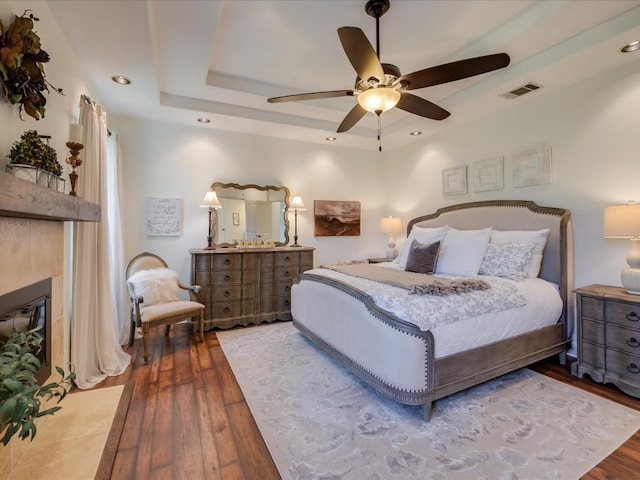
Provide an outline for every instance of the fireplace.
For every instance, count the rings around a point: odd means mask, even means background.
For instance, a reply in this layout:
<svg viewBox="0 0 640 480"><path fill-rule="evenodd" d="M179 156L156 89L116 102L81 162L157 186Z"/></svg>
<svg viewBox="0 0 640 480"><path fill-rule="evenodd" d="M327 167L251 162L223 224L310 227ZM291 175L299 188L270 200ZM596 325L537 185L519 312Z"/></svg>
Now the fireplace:
<svg viewBox="0 0 640 480"><path fill-rule="evenodd" d="M31 285L0 296L0 342L14 330L29 330L40 327L39 334L44 337L40 351L35 354L42 365L35 376L41 386L51 374L51 309L52 279L48 278Z"/></svg>

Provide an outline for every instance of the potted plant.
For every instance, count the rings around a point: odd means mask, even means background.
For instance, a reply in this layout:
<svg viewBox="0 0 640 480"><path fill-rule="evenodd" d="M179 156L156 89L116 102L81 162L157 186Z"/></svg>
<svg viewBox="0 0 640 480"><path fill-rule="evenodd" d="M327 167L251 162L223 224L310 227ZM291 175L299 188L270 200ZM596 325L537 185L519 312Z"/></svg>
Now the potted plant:
<svg viewBox="0 0 640 480"><path fill-rule="evenodd" d="M57 151L42 141L42 138L50 138L40 136L36 130L30 130L23 133L20 140L15 142L12 146L9 155L10 163L9 167L12 173L18 177L40 185L53 188L59 191L64 191L64 181L60 176L62 173L62 167L57 158ZM62 190L57 184L61 182ZM52 180L51 174L57 179Z"/></svg>
<svg viewBox="0 0 640 480"><path fill-rule="evenodd" d="M42 93L49 90L49 86L62 95L63 90L53 86L46 78L43 64L50 61L49 54L41 48L41 38L33 31L35 21L40 21L27 9L22 16L16 16L6 29L0 20L0 84L9 103L20 105L19 114L21 119L23 109L30 116L37 120L44 117L45 113L46 98Z"/></svg>
<svg viewBox="0 0 640 480"><path fill-rule="evenodd" d="M40 362L35 355L41 347L43 337L38 333L38 329L15 331L0 342L0 399L0 442L6 446L11 438L17 434L22 439L29 437L33 440L37 430L34 420L39 417L53 414L62 408L58 405L41 410L43 400L47 401L57 397L57 404L63 399L70 389L72 380L76 377L73 371L67 376L60 367L55 367L61 378L60 382L52 382L41 387L34 376L40 367Z"/></svg>

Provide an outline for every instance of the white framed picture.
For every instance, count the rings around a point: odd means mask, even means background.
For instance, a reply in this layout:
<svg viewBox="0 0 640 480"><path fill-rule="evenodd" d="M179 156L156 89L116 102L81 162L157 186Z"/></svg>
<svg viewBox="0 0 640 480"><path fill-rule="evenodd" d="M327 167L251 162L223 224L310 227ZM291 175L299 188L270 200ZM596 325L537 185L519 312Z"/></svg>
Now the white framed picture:
<svg viewBox="0 0 640 480"><path fill-rule="evenodd" d="M512 175L514 187L525 187L543 184L547 184L552 182L551 160L551 148L549 145L538 148L525 151L515 154L512 160Z"/></svg>
<svg viewBox="0 0 640 480"><path fill-rule="evenodd" d="M504 158L501 156L474 162L472 166L472 177L473 191L476 192L499 190L504 188Z"/></svg>
<svg viewBox="0 0 640 480"><path fill-rule="evenodd" d="M446 196L467 194L467 168L466 164L461 166L453 167L442 170L442 175L443 195Z"/></svg>
<svg viewBox="0 0 640 480"><path fill-rule="evenodd" d="M178 198L150 198L146 198L146 234L149 236L180 236L182 229L182 199Z"/></svg>

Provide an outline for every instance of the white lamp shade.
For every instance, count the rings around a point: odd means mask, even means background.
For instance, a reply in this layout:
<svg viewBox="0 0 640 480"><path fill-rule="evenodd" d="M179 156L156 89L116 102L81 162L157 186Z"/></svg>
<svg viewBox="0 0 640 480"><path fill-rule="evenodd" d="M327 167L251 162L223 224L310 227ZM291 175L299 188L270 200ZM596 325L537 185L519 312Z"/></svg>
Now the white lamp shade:
<svg viewBox="0 0 640 480"><path fill-rule="evenodd" d="M213 190L209 190L205 195L204 199L200 205L201 208L208 208L219 209L223 207L219 200L216 194Z"/></svg>
<svg viewBox="0 0 640 480"><path fill-rule="evenodd" d="M401 94L396 89L385 87L379 87L366 90L357 96L357 100L360 106L369 112L376 113L376 114L384 112L392 108L397 104L401 97Z"/></svg>
<svg viewBox="0 0 640 480"><path fill-rule="evenodd" d="M632 203L627 204L612 206L605 208L604 217L604 238L629 238L640 237L640 204Z"/></svg>
<svg viewBox="0 0 640 480"><path fill-rule="evenodd" d="M302 198L300 195L294 195L291 201L289 208L293 210L300 211L306 211Z"/></svg>
<svg viewBox="0 0 640 480"><path fill-rule="evenodd" d="M381 232L390 234L395 233L402 233L402 228L401 219L398 217L387 217L380 219L380 228Z"/></svg>

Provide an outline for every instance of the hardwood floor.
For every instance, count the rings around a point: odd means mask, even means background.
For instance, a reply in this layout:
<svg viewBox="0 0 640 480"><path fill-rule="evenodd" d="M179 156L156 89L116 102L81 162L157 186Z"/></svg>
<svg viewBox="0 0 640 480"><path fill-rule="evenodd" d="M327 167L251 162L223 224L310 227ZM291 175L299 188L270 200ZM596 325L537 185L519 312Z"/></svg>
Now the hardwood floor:
<svg viewBox="0 0 640 480"><path fill-rule="evenodd" d="M280 477L214 333L206 332L204 343L189 335L185 324L173 326L169 337L164 337L164 327L152 330L149 361L146 365L142 358L142 342L138 339L129 350L132 356L132 364L125 374L107 379L99 385L103 387L135 382L134 392L118 449L111 478L115 480L176 479L268 480ZM588 480L628 480L640 478L640 432L634 436L582 478ZM640 400L623 394L614 387L600 385L588 379L579 379L571 376L567 368L550 361L537 364L533 370L640 411Z"/></svg>

